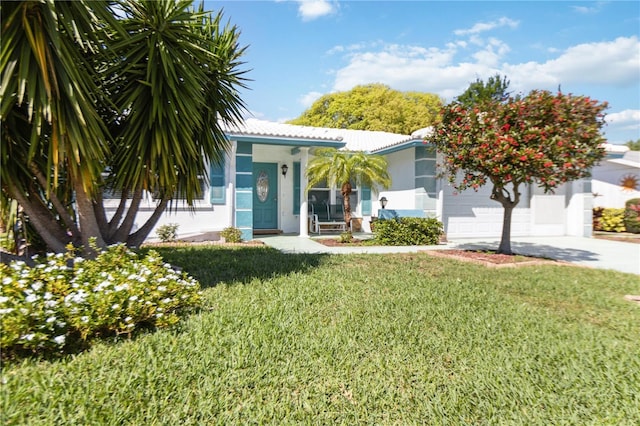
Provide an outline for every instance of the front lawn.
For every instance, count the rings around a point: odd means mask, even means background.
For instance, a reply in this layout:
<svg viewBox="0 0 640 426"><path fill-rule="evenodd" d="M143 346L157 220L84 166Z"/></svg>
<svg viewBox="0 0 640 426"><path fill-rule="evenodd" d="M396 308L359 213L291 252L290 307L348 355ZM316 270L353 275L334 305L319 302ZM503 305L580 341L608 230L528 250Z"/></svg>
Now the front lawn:
<svg viewBox="0 0 640 426"><path fill-rule="evenodd" d="M204 308L170 329L140 334L131 339L98 344L86 353L52 361L24 361L17 365L3 365L1 424L183 425L228 424L407 424L640 425L640 305L623 299L626 294L640 294L640 282L635 275L567 266L535 266L497 270L422 254L374 255L286 255L266 247L224 247L196 246L159 248L164 260L179 266L199 281L204 290Z"/></svg>

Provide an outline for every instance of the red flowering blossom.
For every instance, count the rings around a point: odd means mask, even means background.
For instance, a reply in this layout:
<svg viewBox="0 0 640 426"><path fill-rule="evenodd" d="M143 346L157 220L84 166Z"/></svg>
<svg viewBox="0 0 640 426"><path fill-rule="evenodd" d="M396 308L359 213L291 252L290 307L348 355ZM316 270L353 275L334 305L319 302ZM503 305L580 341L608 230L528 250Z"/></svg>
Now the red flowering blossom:
<svg viewBox="0 0 640 426"><path fill-rule="evenodd" d="M505 209L505 228L510 225L511 210L519 203L519 190L525 183L541 186L545 192L551 192L562 183L587 177L592 167L604 157L605 153L601 146L605 141L600 131L604 123L604 111L608 105L586 97L551 93L547 91L532 91L528 95L517 98L508 98L505 102L494 101L482 104L482 112L475 108L471 110L454 103L443 108L441 122L436 129L438 139L433 142L436 147L448 160L442 173L448 175L450 181L459 192L469 188L477 189L489 181L493 182L492 198L501 203ZM463 181L455 182L461 171L464 177ZM505 240L505 232L503 228L503 244Z"/></svg>

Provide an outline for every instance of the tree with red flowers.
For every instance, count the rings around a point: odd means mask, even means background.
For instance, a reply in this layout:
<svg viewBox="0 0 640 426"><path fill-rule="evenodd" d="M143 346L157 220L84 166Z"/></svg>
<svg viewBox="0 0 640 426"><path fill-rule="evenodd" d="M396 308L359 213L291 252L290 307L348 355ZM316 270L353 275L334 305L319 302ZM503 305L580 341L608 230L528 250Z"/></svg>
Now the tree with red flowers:
<svg viewBox="0 0 640 426"><path fill-rule="evenodd" d="M524 96L508 97L502 100L494 98L480 99L474 106L457 100L447 105L442 112L442 120L436 127L435 147L444 157L442 167L456 190L476 189L490 182L492 186L492 199L500 203L504 209L502 236L498 253L512 254L510 240L512 211L520 200L520 190L526 184L534 184L543 188L545 193L552 192L564 183L590 176L590 169L603 158L605 153L601 145L606 141L599 131L604 124L604 114L607 104L583 96L535 90Z"/></svg>

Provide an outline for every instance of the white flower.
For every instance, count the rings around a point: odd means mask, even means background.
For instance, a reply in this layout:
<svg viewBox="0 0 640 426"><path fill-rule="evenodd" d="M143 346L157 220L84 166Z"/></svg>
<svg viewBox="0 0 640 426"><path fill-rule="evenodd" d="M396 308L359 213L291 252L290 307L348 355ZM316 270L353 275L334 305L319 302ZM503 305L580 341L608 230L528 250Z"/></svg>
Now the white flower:
<svg viewBox="0 0 640 426"><path fill-rule="evenodd" d="M170 298L166 298L162 300L161 303L162 303L166 304L172 302L172 299Z"/></svg>
<svg viewBox="0 0 640 426"><path fill-rule="evenodd" d="M157 290L161 292L164 292L168 289L164 286L159 286L158 285ZM159 279L158 281L160 281Z"/></svg>
<svg viewBox="0 0 640 426"><path fill-rule="evenodd" d="M2 281L3 286L4 285L7 285L11 283L14 280L10 277L4 277Z"/></svg>
<svg viewBox="0 0 640 426"><path fill-rule="evenodd" d="M0 296L0 303L7 303L5 302L9 301L9 297L4 296Z"/></svg>
<svg viewBox="0 0 640 426"><path fill-rule="evenodd" d="M54 336L53 340L56 344L60 346L64 345L66 338L66 336L64 335L60 335L55 337Z"/></svg>
<svg viewBox="0 0 640 426"><path fill-rule="evenodd" d="M47 318L46 323L51 323L57 320L57 318L52 316L52 317Z"/></svg>
<svg viewBox="0 0 640 426"><path fill-rule="evenodd" d="M88 316L82 316L80 319L82 322L87 323L89 320Z"/></svg>
<svg viewBox="0 0 640 426"><path fill-rule="evenodd" d="M29 294L25 299L26 302L28 303L32 303L38 300L38 296L34 294Z"/></svg>
<svg viewBox="0 0 640 426"><path fill-rule="evenodd" d="M113 304L111 308L111 309L115 310L120 308L120 305L116 303L117 304Z"/></svg>
<svg viewBox="0 0 640 426"><path fill-rule="evenodd" d="M29 334L21 336L21 340L22 339L29 341L33 340L35 336L35 334L31 333L33 334Z"/></svg>
<svg viewBox="0 0 640 426"><path fill-rule="evenodd" d="M48 300L52 299L53 295L51 294L53 293L47 292L46 291L43 297L44 300Z"/></svg>
<svg viewBox="0 0 640 426"><path fill-rule="evenodd" d="M138 296L134 295L134 296L129 297L129 301L134 301L138 300Z"/></svg>
<svg viewBox="0 0 640 426"><path fill-rule="evenodd" d="M43 283L39 281L32 283L31 287L34 291L38 291L43 287Z"/></svg>
<svg viewBox="0 0 640 426"><path fill-rule="evenodd" d="M59 304L54 300L46 300L44 304L45 307L50 308L56 307Z"/></svg>
<svg viewBox="0 0 640 426"><path fill-rule="evenodd" d="M126 322L130 322L132 319L132 317L128 316L123 320Z"/></svg>
<svg viewBox="0 0 640 426"><path fill-rule="evenodd" d="M0 315L4 315L10 313L15 310L12 308L7 308L5 309L0 309Z"/></svg>

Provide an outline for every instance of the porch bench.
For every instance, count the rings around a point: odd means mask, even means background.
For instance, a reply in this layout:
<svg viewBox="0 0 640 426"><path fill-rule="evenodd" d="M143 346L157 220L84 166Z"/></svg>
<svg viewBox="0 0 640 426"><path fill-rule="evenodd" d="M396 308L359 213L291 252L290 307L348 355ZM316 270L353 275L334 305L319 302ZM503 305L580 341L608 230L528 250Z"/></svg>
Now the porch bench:
<svg viewBox="0 0 640 426"><path fill-rule="evenodd" d="M309 205L311 224L310 231L319 234L323 231L343 232L347 231L347 226L344 220L344 216L342 206L341 204L311 203Z"/></svg>
<svg viewBox="0 0 640 426"><path fill-rule="evenodd" d="M407 217L425 218L426 216L425 211L421 209L379 209L378 212L378 220L397 219Z"/></svg>

